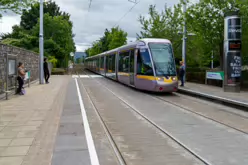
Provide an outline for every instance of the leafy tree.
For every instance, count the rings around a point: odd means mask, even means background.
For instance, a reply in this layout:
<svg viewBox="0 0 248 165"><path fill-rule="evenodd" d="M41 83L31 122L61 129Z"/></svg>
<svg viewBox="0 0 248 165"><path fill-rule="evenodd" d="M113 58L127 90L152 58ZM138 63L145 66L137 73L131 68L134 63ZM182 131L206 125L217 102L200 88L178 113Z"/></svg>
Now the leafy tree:
<svg viewBox="0 0 248 165"><path fill-rule="evenodd" d="M98 41L93 42L93 46L85 51L88 56L93 56L109 50L119 47L125 44L126 44L127 40L127 33L123 31L123 30L118 27L114 28L112 28L110 32L108 29L106 29L103 37Z"/></svg>
<svg viewBox="0 0 248 165"><path fill-rule="evenodd" d="M115 27L117 28L112 28L110 33L107 37L107 41L109 42L108 49L109 50L114 49L123 45L126 44L127 40L127 33L120 29L118 28L120 27Z"/></svg>
<svg viewBox="0 0 248 165"><path fill-rule="evenodd" d="M110 33L108 29L105 29L104 35L101 39L100 37L101 48L101 52L105 52L105 51L109 50L109 42L108 37Z"/></svg>
<svg viewBox="0 0 248 165"><path fill-rule="evenodd" d="M3 11L4 12L11 11L17 14L20 14L22 9L27 8L35 1L33 0L21 0L23 1L17 0L1 0L0 3L0 12ZM0 15L0 17L2 17L1 12Z"/></svg>
<svg viewBox="0 0 248 165"><path fill-rule="evenodd" d="M40 8L40 3L34 3L36 4L32 4L30 9L24 9L21 18L21 22L20 24L22 28L26 30L31 30L37 23L39 18L40 12L39 14ZM44 2L44 14L50 14L48 15L53 17L58 16L64 16L62 17L71 23L69 24L72 24L69 19L70 19L70 15L67 13L60 11L60 7L54 2L50 0L46 2Z"/></svg>
<svg viewBox="0 0 248 165"><path fill-rule="evenodd" d="M48 6L47 11L44 15L44 55L59 67L67 67L70 56L69 57L70 52L75 52L76 48L73 38L74 36L72 32L72 28L73 24L70 20L69 14L65 13L59 11L59 7L53 2L49 1L48 3L44 3ZM12 27L13 31L12 33L3 35L3 41L1 42L8 44L20 47L37 52L39 52L39 19L37 21L33 20L31 21L27 18L32 18L39 9L39 3L33 4L30 10L25 10L22 19L21 27L16 25ZM38 18L40 17L37 15Z"/></svg>
<svg viewBox="0 0 248 165"><path fill-rule="evenodd" d="M139 16L139 21L141 25L142 30L141 30L140 34L137 34L137 38L166 38L170 40L173 44L174 46L174 50L176 57L180 58L181 56L181 42L182 36L177 33L182 30L182 25L183 17L181 9L182 7L182 3L178 3L180 4L174 5L173 9L165 7L163 11L160 13L156 10L156 6L152 4L149 8L149 17L147 18L143 16Z"/></svg>
<svg viewBox="0 0 248 165"><path fill-rule="evenodd" d="M223 66L223 51L224 29L224 13L240 9L242 20L242 44L244 45L248 44L248 1L238 0L202 0L199 2L194 4L188 5L187 13L185 15L187 22L187 31L192 32L197 35L193 37L187 37L187 54L186 52L188 66L198 67L209 67L210 65L212 52L214 55L214 60L216 65ZM151 37L158 38L166 38L172 41L173 46L175 55L178 59L181 57L182 49L181 40L182 36L177 33L183 29L183 16L182 9L183 1L174 6L173 10L170 8L166 8L160 13L156 10L155 6L151 5L149 9L149 17L140 16L139 21L141 25L142 29L140 33L141 34L137 34L137 38ZM248 63L248 47L242 47L242 54L244 62ZM247 62L245 61L247 58Z"/></svg>

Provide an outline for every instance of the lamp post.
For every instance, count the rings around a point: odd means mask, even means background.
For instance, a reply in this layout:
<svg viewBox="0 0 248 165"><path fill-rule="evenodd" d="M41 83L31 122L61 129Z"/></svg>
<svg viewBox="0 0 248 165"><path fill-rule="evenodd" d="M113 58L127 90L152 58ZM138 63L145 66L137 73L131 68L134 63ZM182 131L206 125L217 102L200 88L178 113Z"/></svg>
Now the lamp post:
<svg viewBox="0 0 248 165"><path fill-rule="evenodd" d="M185 16L187 9L186 4L187 6L187 0L184 0L183 9L184 17L183 28L183 32L178 32L178 34L182 34L183 36L182 41L183 39L182 48L182 60L184 63L185 68L184 81L186 81L186 64L187 66L186 59L186 50L187 50L186 48L187 36L193 36L197 35L193 33L189 33L187 32L186 21L186 16Z"/></svg>
<svg viewBox="0 0 248 165"><path fill-rule="evenodd" d="M43 0L40 0L40 25L39 40L39 50L40 54L39 59L39 82L40 84L44 84L44 77L43 68L44 52L44 48L43 33Z"/></svg>

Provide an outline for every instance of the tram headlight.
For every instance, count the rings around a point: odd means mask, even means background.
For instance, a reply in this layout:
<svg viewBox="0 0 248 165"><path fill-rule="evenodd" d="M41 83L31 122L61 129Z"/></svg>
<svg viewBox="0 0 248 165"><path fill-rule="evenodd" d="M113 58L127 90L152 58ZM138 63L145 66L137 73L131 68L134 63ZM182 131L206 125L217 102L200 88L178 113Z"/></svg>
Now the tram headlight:
<svg viewBox="0 0 248 165"><path fill-rule="evenodd" d="M173 77L172 80L175 81L177 80L176 77Z"/></svg>
<svg viewBox="0 0 248 165"><path fill-rule="evenodd" d="M162 78L157 78L158 81L164 81L164 79Z"/></svg>

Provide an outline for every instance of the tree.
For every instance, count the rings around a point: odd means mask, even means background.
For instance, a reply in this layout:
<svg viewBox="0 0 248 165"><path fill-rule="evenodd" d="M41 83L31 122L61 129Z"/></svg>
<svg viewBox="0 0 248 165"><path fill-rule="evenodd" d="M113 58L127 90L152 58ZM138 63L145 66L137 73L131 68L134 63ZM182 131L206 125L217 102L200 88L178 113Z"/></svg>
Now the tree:
<svg viewBox="0 0 248 165"><path fill-rule="evenodd" d="M22 9L27 8L32 4L33 4L34 0L21 0L23 1L17 0L1 0L0 3L0 11L7 12L7 11L11 11L17 14L20 14ZM0 12L0 17L2 17L1 13Z"/></svg>
<svg viewBox="0 0 248 165"><path fill-rule="evenodd" d="M211 57L212 53L214 53L214 60L216 65L220 65L222 68L223 54L224 26L224 13L235 10L239 9L242 17L242 23L243 27L242 32L242 44L248 44L248 1L238 0L202 0L199 2L194 4L188 5L187 11L185 15L182 12L182 7L183 3L182 1L173 7L173 11L171 8L166 8L161 12L156 11L155 6L151 5L149 8L149 17L140 16L139 21L141 25L142 29L140 33L141 34L137 34L137 38L151 37L156 38L166 38L172 41L175 55L177 58L181 58L182 50L181 46L182 40L182 36L177 33L183 30L183 17L185 16L187 22L187 31L197 34L193 37L187 37L187 51L186 53L188 66L197 67L210 67ZM248 47L243 47L242 49L243 59L248 61Z"/></svg>
<svg viewBox="0 0 248 165"><path fill-rule="evenodd" d="M160 13L156 10L156 6L154 5L150 5L149 10L149 17L147 18L143 16L139 16L139 21L141 25L141 29L140 34L137 34L137 39L142 38L164 38L168 39L173 43L175 56L179 58L181 57L181 47L181 40L182 36L181 36L177 33L182 30L182 25L183 17L181 9L182 7L182 3L179 3L172 8L174 9L165 7L163 11Z"/></svg>
<svg viewBox="0 0 248 165"><path fill-rule="evenodd" d="M47 11L44 15L44 55L59 67L67 67L70 56L69 57L70 52L75 52L76 48L74 43L72 29L73 25L70 19L70 15L66 13L59 11L59 7L53 2L49 1L50 2L44 3L48 6ZM39 52L39 19L37 21L33 20L28 20L28 18L32 18L38 10L39 3L37 3L32 5L31 9L25 10L22 19L22 25L18 26L16 25L12 27L13 31L12 33L3 35L3 41L1 42L8 44L20 47L37 52ZM37 15L38 18L40 17Z"/></svg>
<svg viewBox="0 0 248 165"><path fill-rule="evenodd" d="M109 44L108 46L108 50L114 49L123 45L126 44L127 40L127 33L122 30L118 27L114 28L112 28L110 34L108 34L107 39L107 40Z"/></svg>
<svg viewBox="0 0 248 165"><path fill-rule="evenodd" d="M34 3L36 4L32 4L30 9L24 9L21 18L21 22L20 24L23 29L27 30L31 30L37 23L39 18L40 4L41 3ZM61 16L65 19L71 23L69 19L70 19L70 15L67 13L60 11L60 7L54 2L50 0L46 2L44 2L44 14L48 14L52 17Z"/></svg>
<svg viewBox="0 0 248 165"><path fill-rule="evenodd" d="M127 33L123 31L123 30L118 27L114 28L112 28L110 32L108 29L106 29L103 37L98 41L93 42L93 46L85 51L88 56L93 56L109 50L114 49L123 45L126 44L127 40Z"/></svg>
<svg viewBox="0 0 248 165"><path fill-rule="evenodd" d="M44 25L46 30L44 32L44 44L45 52L54 56L59 62L57 64L61 66L63 62L64 64L68 63L69 57L70 52L75 52L75 44L73 40L72 32L72 28L69 22L62 17L64 16L58 16L54 17L50 16L48 13L44 15ZM39 20L38 22L32 30L31 29L32 36L38 36L39 34Z"/></svg>
<svg viewBox="0 0 248 165"><path fill-rule="evenodd" d="M101 49L101 51L104 52L108 50L109 50L109 42L108 37L110 33L108 29L105 29L104 35L101 39L100 37Z"/></svg>

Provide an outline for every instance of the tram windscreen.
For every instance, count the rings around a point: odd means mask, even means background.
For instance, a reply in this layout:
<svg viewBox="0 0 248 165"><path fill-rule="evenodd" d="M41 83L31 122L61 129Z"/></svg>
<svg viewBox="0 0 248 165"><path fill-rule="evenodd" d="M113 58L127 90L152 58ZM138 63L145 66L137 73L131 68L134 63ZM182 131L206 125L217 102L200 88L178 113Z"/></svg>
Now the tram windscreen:
<svg viewBox="0 0 248 165"><path fill-rule="evenodd" d="M149 47L151 51L153 61L155 69L156 75L159 76L176 76L176 67L175 65L173 53L171 44L159 43L149 43Z"/></svg>

